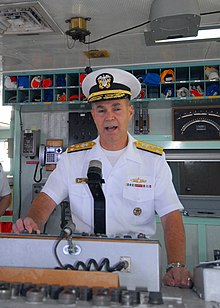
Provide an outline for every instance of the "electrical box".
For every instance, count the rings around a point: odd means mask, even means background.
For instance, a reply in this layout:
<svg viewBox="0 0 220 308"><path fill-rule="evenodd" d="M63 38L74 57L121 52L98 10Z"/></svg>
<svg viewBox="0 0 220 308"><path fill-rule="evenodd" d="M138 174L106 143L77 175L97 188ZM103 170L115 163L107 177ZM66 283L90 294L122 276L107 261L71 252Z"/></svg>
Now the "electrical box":
<svg viewBox="0 0 220 308"><path fill-rule="evenodd" d="M141 103L136 103L134 109L134 134L148 134L149 132L149 121L148 106L145 105Z"/></svg>
<svg viewBox="0 0 220 308"><path fill-rule="evenodd" d="M24 130L23 132L22 130L21 141L21 155L27 157L34 157L38 155L38 152L40 140L40 130Z"/></svg>
<svg viewBox="0 0 220 308"><path fill-rule="evenodd" d="M69 115L69 139L68 141L69 145L90 141L96 138L98 135L97 129L92 117L90 111L87 111L83 112L70 112Z"/></svg>

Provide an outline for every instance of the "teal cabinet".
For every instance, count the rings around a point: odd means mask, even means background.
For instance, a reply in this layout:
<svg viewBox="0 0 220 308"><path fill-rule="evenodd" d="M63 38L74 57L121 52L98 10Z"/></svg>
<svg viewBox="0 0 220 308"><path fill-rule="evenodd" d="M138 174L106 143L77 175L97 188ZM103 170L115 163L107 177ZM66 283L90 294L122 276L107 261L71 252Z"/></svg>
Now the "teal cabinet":
<svg viewBox="0 0 220 308"><path fill-rule="evenodd" d="M135 75L140 81L142 85L142 90L140 95L136 100L140 102L147 102L151 103L150 108L169 108L175 105L181 106L187 102L191 104L205 103L205 99L210 103L218 104L218 98L220 98L219 87L220 83L219 78L220 63L216 62L208 62L206 63L196 63L162 64L157 66L151 65L128 67L120 67ZM86 72L82 70L76 70L57 71L25 72L3 74L3 90L4 96L3 105L26 104L47 104L51 103L55 104L66 103L70 104L80 102L86 102L81 90L81 84Z"/></svg>
<svg viewBox="0 0 220 308"><path fill-rule="evenodd" d="M76 71L64 72L62 71L57 73L49 72L35 72L30 74L26 72L17 74L4 75L3 101L4 105L16 105L49 104L68 104L85 102L85 97L82 95L80 83L80 78L85 75L81 71Z"/></svg>
<svg viewBox="0 0 220 308"><path fill-rule="evenodd" d="M214 250L220 250L220 218L195 217L191 217L183 216L183 220L185 229L186 239L186 259L187 267L193 272L193 268L201 262L210 261L214 260ZM156 217L157 221L157 231L154 237L160 240L162 247L162 269L164 273L167 265L166 252L164 242L162 225L161 225L159 217Z"/></svg>

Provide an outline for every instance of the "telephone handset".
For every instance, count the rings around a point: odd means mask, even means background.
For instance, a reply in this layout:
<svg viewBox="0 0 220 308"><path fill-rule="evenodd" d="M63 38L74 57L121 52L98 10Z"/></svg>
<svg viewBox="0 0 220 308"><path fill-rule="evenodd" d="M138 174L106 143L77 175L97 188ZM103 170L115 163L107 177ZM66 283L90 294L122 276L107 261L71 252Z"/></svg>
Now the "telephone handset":
<svg viewBox="0 0 220 308"><path fill-rule="evenodd" d="M39 148L39 162L41 166L43 166L51 164L57 164L58 160L59 162L60 157L64 150L62 146L46 146L43 144L41 144Z"/></svg>
<svg viewBox="0 0 220 308"><path fill-rule="evenodd" d="M61 146L46 146L43 144L42 143L39 147L39 161L36 165L35 171L34 174L34 181L37 183L41 182L42 178L42 174L43 166L47 165L46 166L46 171L52 171L55 169L57 162L58 162L63 151L63 147ZM38 166L41 165L40 171L40 175L38 179L37 178L37 174Z"/></svg>

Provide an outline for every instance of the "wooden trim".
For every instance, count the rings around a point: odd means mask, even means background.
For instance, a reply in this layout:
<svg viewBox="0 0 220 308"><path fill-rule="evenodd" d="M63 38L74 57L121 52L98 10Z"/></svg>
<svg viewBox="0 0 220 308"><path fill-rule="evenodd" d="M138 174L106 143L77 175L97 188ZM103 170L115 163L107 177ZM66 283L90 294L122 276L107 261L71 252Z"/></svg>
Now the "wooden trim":
<svg viewBox="0 0 220 308"><path fill-rule="evenodd" d="M118 273L97 272L91 271L85 271L63 270L45 269L23 268L0 268L0 273L1 281L15 283L22 283L45 284L51 285L74 286L102 287L107 288L119 288L119 278Z"/></svg>
<svg viewBox="0 0 220 308"><path fill-rule="evenodd" d="M160 245L159 241L155 239L143 239L115 238L96 237L88 236L83 236L79 235L79 236L72 237L72 241L78 241L107 242L112 242L129 243L148 244L158 244ZM60 237L43 235L29 234L22 235L20 234L18 235L14 234L0 233L0 239L2 238L15 239L29 239L48 240L60 240ZM66 241L66 238L61 239L65 241Z"/></svg>

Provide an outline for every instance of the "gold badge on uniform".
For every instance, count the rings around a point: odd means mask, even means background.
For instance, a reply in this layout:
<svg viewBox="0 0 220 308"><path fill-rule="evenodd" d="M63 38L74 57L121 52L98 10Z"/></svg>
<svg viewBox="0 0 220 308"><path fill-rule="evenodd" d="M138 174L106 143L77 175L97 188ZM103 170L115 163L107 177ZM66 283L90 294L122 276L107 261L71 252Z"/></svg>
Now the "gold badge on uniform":
<svg viewBox="0 0 220 308"><path fill-rule="evenodd" d="M142 179L138 177L138 178L131 179L130 181L133 182L140 183L144 183L147 181L143 179Z"/></svg>
<svg viewBox="0 0 220 308"><path fill-rule="evenodd" d="M87 178L76 178L75 182L77 183L75 184L87 184L88 180Z"/></svg>
<svg viewBox="0 0 220 308"><path fill-rule="evenodd" d="M131 180L127 182L126 185L128 187L146 188L152 188L152 186L149 182L147 185L147 180L143 178L137 177L131 179L129 179Z"/></svg>
<svg viewBox="0 0 220 308"><path fill-rule="evenodd" d="M142 212L142 209L138 207L136 207L135 209L134 207L133 214L136 216L140 216Z"/></svg>

